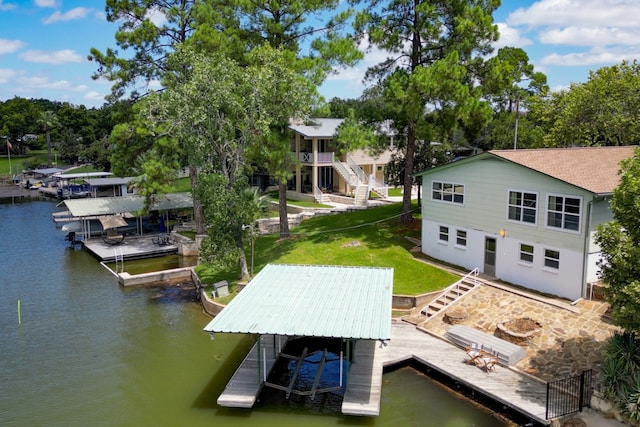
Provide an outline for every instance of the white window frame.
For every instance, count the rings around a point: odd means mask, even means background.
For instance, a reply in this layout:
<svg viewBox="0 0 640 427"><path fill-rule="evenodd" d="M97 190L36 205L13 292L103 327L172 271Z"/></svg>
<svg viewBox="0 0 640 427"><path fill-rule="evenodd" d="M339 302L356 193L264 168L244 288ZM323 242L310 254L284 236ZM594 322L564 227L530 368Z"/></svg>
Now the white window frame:
<svg viewBox="0 0 640 427"><path fill-rule="evenodd" d="M464 205L465 193L465 185L458 183L442 181L431 181L431 200L438 202L451 204L456 205ZM434 197L435 192L441 195L440 198ZM455 192L459 188L463 189L461 193ZM434 188L436 184L440 185L439 189ZM460 198L462 201L456 201L455 198ZM451 198L451 200L446 200L447 196Z"/></svg>
<svg viewBox="0 0 640 427"><path fill-rule="evenodd" d="M455 235L456 241L456 246L460 248L465 248L467 247L467 243L468 235L467 231L462 229L456 229L456 237ZM461 236L461 233L463 233L463 236ZM462 241L464 243L459 243Z"/></svg>
<svg viewBox="0 0 640 427"><path fill-rule="evenodd" d="M527 243L521 242L520 244L519 251L519 255L518 262L525 265L529 266L533 265L534 261L535 249L534 245ZM531 252L530 252L523 250L523 246L527 246L531 248ZM529 260L523 259L523 255L530 256L532 260Z"/></svg>
<svg viewBox="0 0 640 427"><path fill-rule="evenodd" d="M544 269L547 270L557 272L560 267L560 251L555 249L544 248ZM557 257L553 257L549 255L549 252L555 252L557 255ZM548 262L555 263L557 266L550 265L549 266Z"/></svg>
<svg viewBox="0 0 640 427"><path fill-rule="evenodd" d="M448 244L450 235L449 232L449 227L447 226L440 225L439 228L438 242L445 244ZM443 236L447 238L443 240Z"/></svg>
<svg viewBox="0 0 640 427"><path fill-rule="evenodd" d="M583 209L584 204L581 196L563 194L549 193L546 196L545 221L545 227L551 229L571 233L580 234L581 232ZM577 214L566 211L566 199L575 199L579 201L579 211ZM562 207L562 211L552 210L550 208L550 197L563 198ZM577 216L577 223L578 229L576 230L565 227L567 216ZM549 220L549 214L561 214L561 226L550 225Z"/></svg>
<svg viewBox="0 0 640 427"><path fill-rule="evenodd" d="M539 197L539 193L534 191L530 191L514 189L507 189L507 208L506 217L507 221L530 226L537 226L538 211L538 207L540 203ZM536 204L535 209L524 205L524 194L535 195L535 202ZM534 221L532 222L524 221L524 213L523 215L525 209L534 210ZM521 198L521 204L519 205L511 204L511 193L519 193ZM511 207L514 207L520 209L520 219L516 219L510 218L510 211Z"/></svg>

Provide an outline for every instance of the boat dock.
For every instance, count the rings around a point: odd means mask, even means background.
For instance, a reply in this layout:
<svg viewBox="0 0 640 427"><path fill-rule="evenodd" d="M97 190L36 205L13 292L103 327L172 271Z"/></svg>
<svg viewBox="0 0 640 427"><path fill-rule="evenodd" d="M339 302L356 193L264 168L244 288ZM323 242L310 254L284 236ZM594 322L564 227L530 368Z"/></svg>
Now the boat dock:
<svg viewBox="0 0 640 427"><path fill-rule="evenodd" d="M500 403L525 417L543 425L549 425L550 421L546 420L546 383L529 376L498 365L490 373L466 362L469 358L461 348L419 330L413 325L400 321L393 321L391 341L358 340L354 352L354 360L348 373L346 388L341 409L343 414L361 416L379 416L383 373L385 367L413 360L450 378ZM274 354L274 345L283 349L287 337L281 337L282 341L274 344L273 335L264 335L259 346L257 342L236 371L217 401L219 406L249 408L254 405L269 373L276 361L279 351Z"/></svg>
<svg viewBox="0 0 640 427"><path fill-rule="evenodd" d="M251 408L255 403L267 377L269 372L273 367L278 359L280 352L287 342L287 337L275 337L272 335L262 335L247 355L226 386L224 392L217 398L217 404L226 407ZM277 349L274 352L274 345Z"/></svg>
<svg viewBox="0 0 640 427"><path fill-rule="evenodd" d="M384 367L404 362L413 359L482 394L541 424L551 424L546 418L546 383L499 365L494 370L487 372L467 362L468 357L465 351L450 343L420 331L413 325L399 321L393 321L391 340L384 343L377 341L358 341L354 353L354 362L349 372L347 386L342 405L342 414L373 416L379 415L382 389L382 378Z"/></svg>
<svg viewBox="0 0 640 427"><path fill-rule="evenodd" d="M132 259L161 256L177 253L178 247L174 242L160 245L156 242L158 237L154 235L147 235L143 236L126 236L122 242L116 245L109 244L100 239L91 239L83 242L84 247L98 259L105 262L111 262L116 260L116 258L123 260Z"/></svg>

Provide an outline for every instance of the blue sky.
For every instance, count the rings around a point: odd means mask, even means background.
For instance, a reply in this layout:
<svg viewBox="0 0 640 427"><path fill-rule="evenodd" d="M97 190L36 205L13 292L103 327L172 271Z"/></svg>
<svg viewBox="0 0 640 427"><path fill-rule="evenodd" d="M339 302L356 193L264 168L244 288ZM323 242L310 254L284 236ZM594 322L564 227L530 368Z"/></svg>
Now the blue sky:
<svg viewBox="0 0 640 427"><path fill-rule="evenodd" d="M4 101L15 96L65 101L89 107L100 107L111 85L108 81L90 79L97 66L86 59L90 49L96 47L103 51L108 47L116 48L114 37L117 26L106 21L103 0L0 0L0 100ZM560 89L587 80L589 71L640 57L640 34L638 20L640 13L640 0L503 0L503 4L494 15L494 21L500 28L501 37L496 47L511 46L524 48L538 71L544 72L552 89ZM321 88L320 93L328 99L337 96L343 98L356 98L363 91L362 77L367 67L385 58L381 52L371 51L357 67L342 71L330 77Z"/></svg>

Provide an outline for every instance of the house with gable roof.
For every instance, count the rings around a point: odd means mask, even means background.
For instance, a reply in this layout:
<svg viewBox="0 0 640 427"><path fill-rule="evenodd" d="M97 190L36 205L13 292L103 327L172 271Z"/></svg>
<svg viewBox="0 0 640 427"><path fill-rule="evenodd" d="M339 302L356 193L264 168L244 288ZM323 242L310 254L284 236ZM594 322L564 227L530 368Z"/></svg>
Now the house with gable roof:
<svg viewBox="0 0 640 427"><path fill-rule="evenodd" d="M597 262L600 258L600 250L593 240L598 225L614 219L608 203L619 182L620 161L633 157L636 146L611 147L586 147L547 149L493 150L422 172L424 195L422 209L422 252L429 256L470 270L477 268L484 274L534 290L574 300L590 296L590 284L598 280Z"/></svg>
<svg viewBox="0 0 640 427"><path fill-rule="evenodd" d="M294 135L291 149L298 163L289 186L288 195L305 199L305 194L319 202L327 201L331 194L337 194L353 196L353 205L365 205L372 191L383 197L387 197L387 186L384 182L384 171L391 158L394 147L394 133L389 129L383 129L389 139L389 148L378 155L372 155L365 149L359 149L343 154L339 154L334 140L339 125L343 123L344 119L330 118L315 118L304 121L292 121L289 126Z"/></svg>

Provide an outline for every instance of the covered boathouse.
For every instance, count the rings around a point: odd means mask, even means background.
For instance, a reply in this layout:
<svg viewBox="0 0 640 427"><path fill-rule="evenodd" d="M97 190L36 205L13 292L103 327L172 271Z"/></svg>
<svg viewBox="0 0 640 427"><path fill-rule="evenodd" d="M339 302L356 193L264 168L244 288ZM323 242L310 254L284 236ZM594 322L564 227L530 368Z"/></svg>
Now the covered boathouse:
<svg viewBox="0 0 640 427"><path fill-rule="evenodd" d="M357 342L367 343L364 348L374 349L377 341L383 346L391 337L393 268L307 265L283 265L269 264L257 274L245 288L203 329L213 335L217 333L256 334L258 339L217 400L218 406L252 408L265 385L283 391L288 395L295 392L296 379L306 355L306 350L298 355L283 354L287 340L308 337L330 340L340 339L345 344L346 354L340 357L339 388L343 388L343 373L345 378L342 412L347 415L379 415L382 378L372 378L371 356L360 359L361 352L354 351ZM271 384L268 380L269 373L280 357L296 360L297 366L286 385ZM298 394L314 396L318 393L333 391L338 387L322 388L319 383L327 353L326 348L317 367L312 387L307 390L297 390Z"/></svg>

